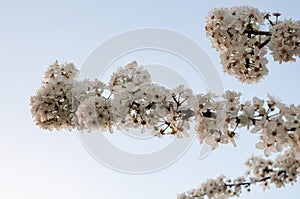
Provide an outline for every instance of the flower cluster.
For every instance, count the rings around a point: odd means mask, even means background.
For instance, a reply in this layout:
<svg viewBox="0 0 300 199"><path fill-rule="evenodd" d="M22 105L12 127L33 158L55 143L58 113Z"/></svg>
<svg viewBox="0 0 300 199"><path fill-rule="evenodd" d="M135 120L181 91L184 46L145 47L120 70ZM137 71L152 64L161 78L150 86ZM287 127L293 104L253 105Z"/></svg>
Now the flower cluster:
<svg viewBox="0 0 300 199"><path fill-rule="evenodd" d="M232 91L227 91L219 101L215 101L215 96L202 95L198 95L197 98L198 109L194 109L197 120L196 130L199 135L200 143L205 142L215 149L220 144L225 144L230 141L234 145L236 145L235 138L237 134L236 130L239 128L246 127L251 133L260 134L260 141L256 144L256 148L264 150L264 154L268 156L272 153L282 152L285 148L290 148L294 154L295 158L300 161L300 106L290 105L289 106L275 99L271 95L267 101L255 97L251 100L246 101L242 103L239 100L240 94Z"/></svg>
<svg viewBox="0 0 300 199"><path fill-rule="evenodd" d="M300 39L300 21L295 21L295 22L290 19L288 20L280 21L276 24L270 27L270 31L272 35L271 40L269 44L269 47L271 51L275 61L279 61L279 63L292 61L296 61L295 56L299 57L300 53L299 45Z"/></svg>
<svg viewBox="0 0 300 199"><path fill-rule="evenodd" d="M271 187L269 185L274 184L277 188L283 187L287 184L292 184L296 182L297 178L300 174L300 164L299 160L296 160L294 156L290 151L286 151L285 153L277 157L275 161L269 160L259 157L255 157L253 156L248 159L245 164L247 168L245 175L234 179L228 179L223 175L222 175L215 179L210 179L203 183L197 188L178 195L177 199L202 199L207 198L220 199L224 199L236 196L239 197L243 190L250 192L251 190L251 185L258 184L262 186L264 190Z"/></svg>
<svg viewBox="0 0 300 199"><path fill-rule="evenodd" d="M151 81L150 73L141 66L138 67L138 65L136 61L132 61L134 62L127 64L124 68L120 67L119 67L117 72L112 75L109 83L109 87L112 92L112 93L116 93L121 92L125 90L129 91L133 91L137 88L136 87L141 85L145 83L150 83Z"/></svg>
<svg viewBox="0 0 300 199"><path fill-rule="evenodd" d="M269 13L262 13L256 8L246 6L234 7L228 8L220 8L211 10L206 18L206 35L210 38L212 45L219 53L222 65L225 72L236 77L240 81L250 83L256 82L269 73L266 65L268 61L266 57L268 46L271 51L275 61L283 62L295 61L295 56L299 56L299 22L293 22L290 20L282 21L284 22L278 21L279 13L272 14L276 17L276 22L272 22ZM269 26L269 30L263 30L265 29L268 22Z"/></svg>
<svg viewBox="0 0 300 199"><path fill-rule="evenodd" d="M216 148L221 144L226 144L230 142L235 146L236 144L235 139L236 135L235 130L238 126L237 117L238 110L240 103L239 99L241 94L233 91L226 91L225 95L219 96L215 95L212 93L204 94L200 94L196 95L193 102L191 102L193 105L193 109L195 113L197 124L195 129L199 136L199 140L201 144L204 142L207 144L211 145L212 149Z"/></svg>
<svg viewBox="0 0 300 199"><path fill-rule="evenodd" d="M57 129L57 130L64 129L72 129L74 125L73 120L75 112L72 101L73 99L73 91L75 80L78 74L78 70L71 63L67 63L59 65L57 61L50 65L48 69L45 73L44 79L45 79L41 88L37 91L36 95L31 97L30 101L31 107L31 112L34 118L37 125L44 129L50 129L48 130Z"/></svg>
<svg viewBox="0 0 300 199"><path fill-rule="evenodd" d="M83 101L78 107L76 114L78 118L78 127L76 128L83 129L87 129L88 131L95 130L99 129L103 131L109 130L111 133L114 123L114 117L112 113L112 101L111 99L107 99L102 96L92 96Z"/></svg>
<svg viewBox="0 0 300 199"><path fill-rule="evenodd" d="M113 131L115 127L119 129L141 128L141 132L146 129L150 130L154 136L174 135L180 138L188 136L193 124L201 144L205 142L215 150L219 145L231 143L235 146L237 145L235 140L238 134L237 129L245 128L254 134L259 134L259 140L255 147L264 151L265 156L289 150L282 158L277 159L277 163L267 162L262 159L252 158L247 162L247 166L251 168L248 174L254 176L250 182L246 182L246 178L239 178L229 182L223 176L205 183L198 189L179 196L179 198L202 198L206 196L210 198L226 198L230 196L238 196L241 192L242 188L261 181L267 185L270 181L280 187L287 183L295 181L299 172L300 150L300 105L287 105L269 95L267 101L255 97L251 100L240 102L241 93L233 91L227 91L221 96L211 93L194 95L192 90L181 85L173 89L168 88L151 83L151 78L149 72L135 62L129 64L112 75L111 81L107 85L98 80L91 80L78 81L77 76L78 72L73 64L67 63L60 65L55 61L46 72L42 87L37 91L36 95L31 97L31 111L37 125L44 129L53 130L67 129Z"/></svg>
<svg viewBox="0 0 300 199"><path fill-rule="evenodd" d="M170 89L151 83L151 77L147 70L133 62L129 64L124 68L119 68L117 73L113 74L110 83L106 85L98 80L85 80L80 82L76 78L77 69L71 64L64 64L59 67L57 61L46 71L44 84L31 99L32 113L37 125L45 129L83 129L92 130L99 129L104 131L108 129L112 132L114 127L121 129L139 128L143 130L150 129L156 137L168 134L184 137L189 136L189 132L192 122L196 123L194 128L198 135L200 143L204 142L210 145L213 150L221 144L231 143L236 146L235 138L238 134L237 129L245 127L252 133L261 135L256 147L263 150L267 157L272 153L280 152L287 148L291 148L296 158L300 161L300 106L286 105L270 96L267 101L254 97L250 100L241 103L240 98L241 94L234 91L228 91L220 96L211 93L194 95L192 90L181 85L174 89ZM105 90L109 93L105 96Z"/></svg>

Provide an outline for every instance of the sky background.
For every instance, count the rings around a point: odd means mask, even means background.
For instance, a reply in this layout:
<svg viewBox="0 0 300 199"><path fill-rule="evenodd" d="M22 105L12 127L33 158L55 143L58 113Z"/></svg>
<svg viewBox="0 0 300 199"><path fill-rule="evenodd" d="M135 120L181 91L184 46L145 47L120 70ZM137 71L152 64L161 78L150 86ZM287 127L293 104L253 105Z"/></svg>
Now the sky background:
<svg viewBox="0 0 300 199"><path fill-rule="evenodd" d="M55 60L73 62L79 69L91 52L100 44L113 36L122 32L138 28L149 27L165 28L177 31L191 38L202 46L215 64L223 81L224 88L236 90L243 93L243 99L249 99L256 95L265 99L268 93L278 97L284 102L300 104L299 83L300 63L284 64L273 63L270 55L268 67L270 71L269 75L258 84L253 85L241 84L233 77L223 73L216 50L211 48L211 44L204 34L205 17L210 10L215 7L238 5L249 5L257 7L262 11L279 11L287 18L299 19L299 4L297 0L276 1L246 0L166 1L159 0L145 1L53 1L0 1L0 59L1 63L0 82L0 88L2 92L0 102L0 131L1 135L0 144L0 198L11 199L23 198L28 199L49 198L64 199L68 198L77 199L115 198L136 199L175 199L177 194L197 186L207 179L224 174L230 177L238 176L244 173L243 163L251 154L262 155L261 151L255 149L254 145L258 139L257 135L251 135L244 131L240 131L237 149L230 145L222 147L203 160L199 160L200 146L196 141L183 157L169 167L154 173L135 175L117 172L104 166L92 158L84 149L75 133L40 130L33 122L31 117L29 103L30 96L39 88L43 74L49 63ZM265 192L261 192L261 187L254 188L251 194L243 194L241 198L287 198L298 198L300 193L300 183L283 189L273 189Z"/></svg>

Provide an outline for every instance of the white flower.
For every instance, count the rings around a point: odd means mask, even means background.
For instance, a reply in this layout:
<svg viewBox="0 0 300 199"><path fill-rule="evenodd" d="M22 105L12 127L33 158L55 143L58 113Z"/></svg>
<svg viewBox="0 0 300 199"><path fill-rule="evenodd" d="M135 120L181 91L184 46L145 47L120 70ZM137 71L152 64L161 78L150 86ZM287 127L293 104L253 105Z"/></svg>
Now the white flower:
<svg viewBox="0 0 300 199"><path fill-rule="evenodd" d="M270 30L272 35L271 40L268 46L272 52L275 61L279 61L280 65L283 62L289 62L296 61L295 56L299 56L300 54L299 44L300 40L300 21L295 21L295 22L289 19L289 20L280 21L276 24L275 25L270 27Z"/></svg>
<svg viewBox="0 0 300 199"><path fill-rule="evenodd" d="M65 63L60 65L57 60L54 63L50 65L44 75L44 80L45 82L56 81L56 79L60 78L64 78L65 80L66 81L75 79L78 75L79 72L75 67L73 63Z"/></svg>
<svg viewBox="0 0 300 199"><path fill-rule="evenodd" d="M241 82L252 83L257 82L269 73L266 66L268 62L266 56L268 46L272 54L275 61L279 61L279 63L296 61L296 57L300 57L300 50L299 46L300 40L300 21L294 21L290 19L281 21L278 21L278 15L276 12L276 24L270 20L269 14L261 13L258 9L247 6L235 6L231 8L216 8L210 11L206 18L206 34L212 43L212 47L216 48L220 56L220 61L223 66L224 72L234 76ZM269 29L265 28L266 22L270 24Z"/></svg>
<svg viewBox="0 0 300 199"><path fill-rule="evenodd" d="M82 129L87 129L88 131L95 130L100 130L105 131L107 130L112 131L112 130L114 123L114 117L111 110L112 108L112 104L110 99L107 99L101 96L92 96L83 101L79 106L77 111L76 114L78 118L79 127L77 128Z"/></svg>
<svg viewBox="0 0 300 199"><path fill-rule="evenodd" d="M45 79L41 88L37 91L35 96L32 96L30 100L31 110L35 123L40 127L44 129L52 130L54 129L58 130L65 129L71 130L74 126L74 115L75 111L74 109L72 95L73 97L72 89L78 72L75 68L73 64L68 64L68 63L60 65L56 61L54 64L50 65L48 69L45 74Z"/></svg>
<svg viewBox="0 0 300 199"><path fill-rule="evenodd" d="M264 189L273 184L277 187L281 187L289 183L294 183L299 175L300 159L300 106L292 105L288 106L270 95L266 101L255 97L250 101L240 102L241 93L229 91L220 96L211 93L194 95L191 90L181 85L174 89L170 89L151 83L147 83L150 79L149 73L134 62L119 70L113 76L109 86L97 80L92 81L86 80L80 82L76 79L77 71L72 64L59 65L56 61L47 71L42 87L37 91L36 95L31 97L31 110L34 120L39 127L50 130L55 129L62 129L97 130L113 132L114 126L120 129L141 128L141 132L147 128L151 130L153 135L160 137L170 134L181 138L189 136L192 121L196 121L195 129L198 134L200 143L210 144L211 149L216 149L219 145L231 143L236 146L237 129L245 127L253 133L260 132L260 139L256 147L264 151L265 156L284 151L275 161L266 160L262 158L252 157L246 163L248 169L249 181L247 182L245 177L239 177L230 181L225 181L225 176L221 176L216 179L210 179L199 187L178 196L178 198L192 199L209 198L228 198L234 196L239 196L245 187L248 191L251 184L260 183ZM256 28L260 25L259 14L254 10L244 7L231 9L231 18L244 9L244 14ZM230 60L243 61L243 55L233 50ZM219 15L217 20L221 20L220 24L229 24L228 18L222 18L224 9ZM263 51L253 47L253 55L260 56ZM252 46L254 41L250 39L245 42ZM242 24L235 26L242 30ZM256 67L258 62L250 62ZM247 54L246 57L252 59L251 55ZM220 32L227 28L221 27Z"/></svg>
<svg viewBox="0 0 300 199"><path fill-rule="evenodd" d="M120 86L131 90L135 90L134 86L139 86L145 83L149 83L151 82L151 78L149 72L142 67L144 66L138 65L136 61L133 61L133 62L127 65L123 68L119 67L117 72L112 75L111 78L109 85L109 88L114 92L116 86Z"/></svg>

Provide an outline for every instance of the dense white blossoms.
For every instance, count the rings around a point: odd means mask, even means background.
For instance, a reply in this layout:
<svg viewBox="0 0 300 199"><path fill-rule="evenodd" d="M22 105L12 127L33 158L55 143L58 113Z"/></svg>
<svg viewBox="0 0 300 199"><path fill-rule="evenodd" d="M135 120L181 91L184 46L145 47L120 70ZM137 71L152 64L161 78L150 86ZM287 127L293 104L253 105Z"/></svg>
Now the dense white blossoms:
<svg viewBox="0 0 300 199"><path fill-rule="evenodd" d="M275 61L279 61L279 63L291 61L296 61L295 57L299 57L300 53L299 43L300 41L300 21L292 21L290 18L289 20L279 21L274 25L270 27L271 36L271 40L269 44L269 47L273 56Z"/></svg>
<svg viewBox="0 0 300 199"><path fill-rule="evenodd" d="M266 186L270 183L274 183L278 188L287 183L295 182L300 170L299 166L300 156L300 105L287 105L269 95L267 101L255 97L251 100L241 102L240 98L241 94L234 91L228 91L219 96L212 93L202 94L193 94L192 90L181 85L173 89L170 89L151 83L150 73L134 61L123 68L119 68L117 72L113 74L108 85L96 79L92 81L87 79L82 81L77 80L78 71L73 64L67 63L60 65L56 62L45 72L45 79L42 86L30 100L32 114L36 124L41 128L50 130L73 129L92 131L96 130L113 132L115 128L126 130L133 128L140 128L141 132L146 129L150 130L154 136L172 135L180 138L189 136L192 127L196 130L200 144L205 143L216 149L219 145L231 143L236 146L236 138L238 134L238 129L245 128L254 134L259 134L259 139L255 147L264 151L265 156L286 151L289 151L274 162L266 162L262 159L252 158L246 163L249 168L250 182L243 177L227 182L223 176L208 181L199 188L179 196L179 198L227 198L233 196L239 196L243 188L247 188L252 184L262 182Z"/></svg>
<svg viewBox="0 0 300 199"><path fill-rule="evenodd" d="M293 22L292 20L278 21L279 13L272 14L276 17L276 22L272 22L270 18L270 14L261 12L256 8L246 6L234 7L228 8L220 8L211 10L206 18L206 35L210 38L212 45L219 53L222 65L225 72L236 77L239 81L244 82L251 83L259 81L261 78L268 74L268 69L265 67L268 62L266 56L268 48L273 56L275 61L284 62L295 61L295 57L299 57L299 42L300 38L299 31L299 21Z"/></svg>
<svg viewBox="0 0 300 199"><path fill-rule="evenodd" d="M117 72L112 75L109 83L109 87L112 92L112 93L116 93L124 91L128 91L131 92L135 90L137 86L139 86L145 83L150 83L151 81L150 73L141 66L138 67L138 65L136 61L132 61L134 62L130 63L123 68L119 67Z"/></svg>
<svg viewBox="0 0 300 199"><path fill-rule="evenodd" d="M93 130L97 130L99 129L103 131L109 130L111 133L113 130L114 120L114 116L112 113L112 100L110 99L106 99L105 97L101 96L93 96L84 100L79 106L77 112L76 110L76 114L78 118L78 127L76 128L82 129L86 129L90 131Z"/></svg>
<svg viewBox="0 0 300 199"><path fill-rule="evenodd" d="M78 70L74 66L73 64L67 63L59 65L57 61L50 65L48 69L45 73L44 80L42 87L37 91L36 95L31 97L30 101L31 107L31 112L37 125L44 129L48 129L50 130L55 129L59 130L64 129L72 129L74 126L73 119L75 114L75 110L73 106L73 92L75 80L78 74Z"/></svg>

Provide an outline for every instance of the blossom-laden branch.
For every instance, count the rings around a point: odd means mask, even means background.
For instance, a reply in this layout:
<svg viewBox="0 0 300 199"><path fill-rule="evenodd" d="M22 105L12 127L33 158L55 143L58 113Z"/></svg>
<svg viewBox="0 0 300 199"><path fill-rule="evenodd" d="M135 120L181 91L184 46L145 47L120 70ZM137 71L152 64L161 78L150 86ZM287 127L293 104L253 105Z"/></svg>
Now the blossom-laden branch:
<svg viewBox="0 0 300 199"><path fill-rule="evenodd" d="M288 151L283 154L277 157L276 161L269 160L259 157L255 157L253 156L247 160L245 164L248 169L245 174L246 175L233 179L228 179L223 175L222 175L215 179L210 179L202 184L197 188L178 195L178 199L200 199L209 198L220 199L224 199L236 196L239 197L244 190L250 193L252 185L258 184L262 186L264 190L268 188L273 184L278 188L283 187L288 184L292 184L296 182L297 178L300 174L300 161L295 159L294 154Z"/></svg>
<svg viewBox="0 0 300 199"><path fill-rule="evenodd" d="M269 13L262 13L256 8L245 6L236 6L229 8L218 8L211 10L206 18L206 35L210 38L212 45L219 53L222 65L225 72L236 77L240 81L250 83L257 82L266 75L268 74L268 70L266 66L268 62L266 57L268 49L270 50L275 61L280 61L278 63L296 61L295 57L300 57L300 50L299 46L300 40L300 21L284 20L282 21L278 20L280 13L272 13L275 18L275 22L273 22Z"/></svg>
<svg viewBox="0 0 300 199"><path fill-rule="evenodd" d="M155 136L161 136L169 134L179 137L189 136L192 122L196 123L194 128L198 135L200 143L210 144L213 149L222 144L231 143L236 146L237 130L244 127L252 133L261 135L256 147L263 150L266 156L276 152L280 152L287 148L291 148L296 158L300 160L300 105L286 105L269 95L267 101L254 97L244 102L240 101L241 92L229 91L220 96L210 93L193 95L192 90L181 85L174 89L170 89L151 83L151 75L134 61L123 68L119 68L117 72L113 74L108 85L96 80L92 81L88 80L81 81L77 79L78 72L74 65L68 63L60 65L56 62L45 72L45 79L41 88L37 91L36 95L31 97L31 111L37 125L44 129L51 130L69 129L113 131L115 127L121 129L138 128L151 130Z"/></svg>
<svg viewBox="0 0 300 199"><path fill-rule="evenodd" d="M254 134L258 134L260 139L256 144L257 148L263 150L265 155L289 150L290 157L296 161L300 161L300 105L287 105L268 95L268 100L262 100L257 97L243 102L239 101L241 94L234 91L228 91L219 96L212 93L194 95L192 90L181 85L173 89L169 89L152 83L150 73L134 61L113 74L110 81L107 85L96 79L92 81L88 80L78 81L78 71L73 64L67 63L60 65L56 62L46 71L43 85L30 100L32 114L36 124L43 129L52 130L72 129L85 130L97 130L113 132L115 128L126 130L133 128L148 129L156 136L174 135L180 138L190 136L190 131L194 128L201 144L206 142L213 150L222 144L232 143L235 147L237 144L235 140L238 134L238 129L245 128ZM283 167L279 169L270 169L268 175L256 175L261 170L255 170L255 180L248 182L244 180L235 180L231 182L225 182L223 177L211 182L219 186L223 186L222 190L238 195L237 189L259 182L268 182L280 173L280 177L289 173L288 168ZM247 161L251 166L257 160L251 162ZM205 190L202 194L210 196ZM191 123L197 123L193 128ZM280 168L274 163L273 167ZM262 168L260 164L257 168Z"/></svg>

